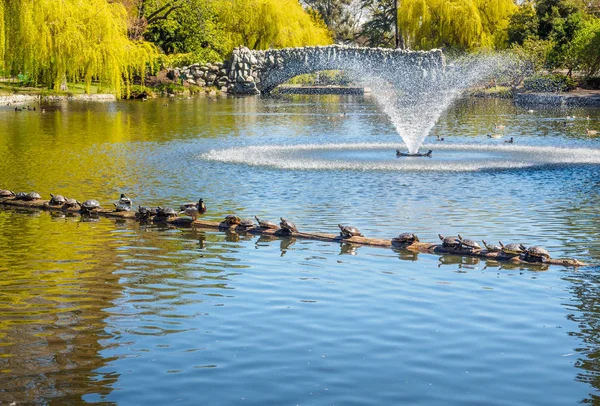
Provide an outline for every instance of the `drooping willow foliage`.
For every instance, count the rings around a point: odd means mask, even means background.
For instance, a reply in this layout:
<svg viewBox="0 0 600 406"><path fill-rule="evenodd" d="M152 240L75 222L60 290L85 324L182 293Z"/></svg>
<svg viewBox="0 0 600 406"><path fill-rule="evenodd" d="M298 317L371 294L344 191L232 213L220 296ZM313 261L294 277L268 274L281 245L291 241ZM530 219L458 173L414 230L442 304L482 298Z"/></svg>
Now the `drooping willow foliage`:
<svg viewBox="0 0 600 406"><path fill-rule="evenodd" d="M471 50L485 48L501 48L506 47L507 39L507 30L511 15L516 11L517 7L513 0L402 0L398 11L399 23L403 37L411 48L426 49L437 47L454 47L466 50Z"/></svg>
<svg viewBox="0 0 600 406"><path fill-rule="evenodd" d="M305 11L297 0L213 0L217 10L218 19L226 33L231 48L242 44L253 49L260 49L331 44L332 40L331 36L322 20L311 15Z"/></svg>
<svg viewBox="0 0 600 406"><path fill-rule="evenodd" d="M66 81L83 81L89 91L93 80L97 80L114 91L118 95L128 92L133 76L144 72L148 63L156 56L155 46L146 42L133 42L127 38L127 15L124 7L118 3L110 3L106 0L0 0L0 62L5 74L14 75L20 74L25 75L35 84L48 86L58 91Z"/></svg>

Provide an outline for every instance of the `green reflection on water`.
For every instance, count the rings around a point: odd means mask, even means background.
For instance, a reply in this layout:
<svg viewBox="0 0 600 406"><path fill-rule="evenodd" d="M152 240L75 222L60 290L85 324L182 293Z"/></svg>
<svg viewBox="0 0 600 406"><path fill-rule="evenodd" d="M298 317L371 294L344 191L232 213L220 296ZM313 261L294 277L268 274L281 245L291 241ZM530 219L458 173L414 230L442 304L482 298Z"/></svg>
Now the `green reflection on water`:
<svg viewBox="0 0 600 406"><path fill-rule="evenodd" d="M123 333L114 329L110 321L114 317L130 319L131 330L127 334L146 335L167 335L183 331L176 319L190 316L180 315L173 309L191 302L202 302L200 297L186 298L192 288L202 290L205 296L225 297L219 292L230 288L224 268L242 269L226 248L206 250L206 244L224 241L225 236L218 233L207 234L193 229L180 230L100 219L87 222L78 217L53 216L49 213L12 210L1 210L0 215L0 244L3 248L0 263L0 366L2 387L0 402L36 403L57 399L64 403L81 403L82 396L89 394L107 395L119 378L118 373L98 373L118 358L103 356L107 340L116 339ZM140 323L139 316L144 314L162 315L171 322L157 325ZM240 240L229 236L226 241Z"/></svg>
<svg viewBox="0 0 600 406"><path fill-rule="evenodd" d="M176 230L133 223L115 223L105 219L95 222L83 222L78 218L51 217L49 213L26 213L0 210L0 365L2 388L0 400L31 403L57 399L64 403L80 403L83 396L90 393L108 395L119 378L118 374L105 372L116 359L102 355L108 340L117 340L124 332L115 330L109 319L116 317L131 318L131 335L168 335L183 331L176 319L189 316L176 313L177 307L209 299L222 306L233 287L229 281L230 274L249 267L235 255L236 243L255 238L233 233L206 233L192 229ZM57 108L47 107L46 113L0 111L0 187L26 191L57 192L70 197L112 199L135 184L143 184L156 175L149 172L141 157L128 153L142 143L155 143L167 147L170 141L200 138L261 137L253 124L266 121L259 114L280 111L254 99L197 99L189 100L160 100L103 104L66 103ZM320 110L299 105L305 98L292 98L285 115L268 117L274 122L283 122L290 130L285 137L298 137L318 134L320 120L328 127L345 125L335 117L341 110L338 96L321 97ZM493 101L494 111L468 102L451 111L453 117L442 124L448 132L477 136L485 133L501 117L515 113L514 105ZM591 338L589 362L583 362L584 376L597 388L598 382L589 378L588 371L595 372L596 325L582 332L583 340ZM470 269L476 262L462 258L442 257L439 266ZM275 240L259 238L256 245L274 241L283 257L297 242L293 239ZM173 324L136 323L135 318L149 314L161 314ZM356 255L355 246L340 246L340 254ZM402 252L398 256L405 261L417 261L417 254ZM374 124L387 119L374 115L364 119ZM232 200L231 208L240 205ZM317 121L313 114L322 115Z"/></svg>

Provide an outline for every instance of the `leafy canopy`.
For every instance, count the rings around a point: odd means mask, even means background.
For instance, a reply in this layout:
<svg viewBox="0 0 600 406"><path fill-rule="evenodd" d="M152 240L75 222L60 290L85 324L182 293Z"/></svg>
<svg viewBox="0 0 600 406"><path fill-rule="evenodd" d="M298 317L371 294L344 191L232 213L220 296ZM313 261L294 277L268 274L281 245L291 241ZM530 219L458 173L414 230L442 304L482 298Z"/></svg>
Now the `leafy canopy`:
<svg viewBox="0 0 600 406"><path fill-rule="evenodd" d="M593 9L589 8L590 3L580 0L532 0L521 5L511 20L508 31L508 38L514 49L526 55L526 49L531 50L537 66L543 66L547 68L567 68L570 75L573 70L581 69L588 75L598 71L595 60L600 59L600 51L595 34L598 24L598 18L594 16Z"/></svg>
<svg viewBox="0 0 600 406"><path fill-rule="evenodd" d="M229 50L238 45L244 45L252 49L261 49L318 45L325 45L333 42L325 25L319 20L305 11L297 0L234 0L214 0L219 21L226 35Z"/></svg>
<svg viewBox="0 0 600 406"><path fill-rule="evenodd" d="M26 74L34 84L43 84L58 90L66 84L66 80L77 81L84 81L89 92L92 80L96 79L114 90L115 94L121 95L124 85L127 91L134 75L142 73L156 53L154 46L148 43L131 41L127 36L127 16L125 8L121 4L109 3L105 0L22 0L18 1L0 0L0 38L5 40L1 42L0 53L2 66L5 72L12 75Z"/></svg>
<svg viewBox="0 0 600 406"><path fill-rule="evenodd" d="M143 38L154 43L166 54L186 54L199 61L214 61L227 55L236 46L243 45L256 49L325 44L331 43L331 35L318 12L310 8L305 11L297 0L116 0L125 5L129 13L129 33L132 38Z"/></svg>
<svg viewBox="0 0 600 406"><path fill-rule="evenodd" d="M457 48L464 50L473 50L483 48L505 48L507 41L507 29L510 18L517 8L512 0L401 0L398 12L399 24L403 38L409 47L419 49L427 49L439 47Z"/></svg>
<svg viewBox="0 0 600 406"><path fill-rule="evenodd" d="M360 34L365 40L365 44L371 47L395 47L395 27L394 0L361 0L361 7L369 14L369 19L362 25Z"/></svg>

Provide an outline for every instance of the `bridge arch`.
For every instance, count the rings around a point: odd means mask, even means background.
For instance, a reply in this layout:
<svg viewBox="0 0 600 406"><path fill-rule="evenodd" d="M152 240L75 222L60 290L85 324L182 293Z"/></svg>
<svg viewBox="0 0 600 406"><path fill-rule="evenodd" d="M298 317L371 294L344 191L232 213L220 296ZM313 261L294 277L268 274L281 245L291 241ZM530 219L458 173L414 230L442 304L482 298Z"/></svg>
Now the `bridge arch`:
<svg viewBox="0 0 600 406"><path fill-rule="evenodd" d="M245 47L235 48L229 61L229 83L228 94L253 94L268 93L281 84L298 75L325 70L351 70L355 72L378 76L385 80L394 81L394 77L401 75L410 78L404 82L413 87L420 81L435 76L446 67L442 50L420 51L411 51L395 49L355 47L333 45L310 47L277 49L262 51L251 50Z"/></svg>

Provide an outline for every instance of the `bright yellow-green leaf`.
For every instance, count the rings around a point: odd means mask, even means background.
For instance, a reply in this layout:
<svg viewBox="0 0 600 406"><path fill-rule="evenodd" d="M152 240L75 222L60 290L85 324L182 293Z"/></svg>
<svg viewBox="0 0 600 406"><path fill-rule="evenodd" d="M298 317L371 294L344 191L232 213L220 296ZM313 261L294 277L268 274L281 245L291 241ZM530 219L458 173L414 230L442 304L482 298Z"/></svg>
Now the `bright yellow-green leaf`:
<svg viewBox="0 0 600 406"><path fill-rule="evenodd" d="M506 47L507 29L510 16L517 10L513 0L402 0L398 11L399 25L404 39L409 47L417 49L427 49L439 47L454 47L467 50Z"/></svg>
<svg viewBox="0 0 600 406"><path fill-rule="evenodd" d="M0 33L0 40L5 37L0 48L0 58L4 63L4 67L9 73L26 75L35 83L47 85L57 90L67 81L84 81L89 92L92 81L97 80L111 88L117 95L121 94L124 86L128 89L134 75L143 73L147 65L156 55L155 47L148 43L130 41L127 36L127 16L125 8L120 3L110 3L106 0L22 0L18 1L0 0Z"/></svg>
<svg viewBox="0 0 600 406"><path fill-rule="evenodd" d="M261 49L331 44L332 40L330 34L323 24L313 20L309 14L303 9L297 0L213 0L218 10L217 14L220 22L227 33L230 49L236 46L243 45L253 49Z"/></svg>

